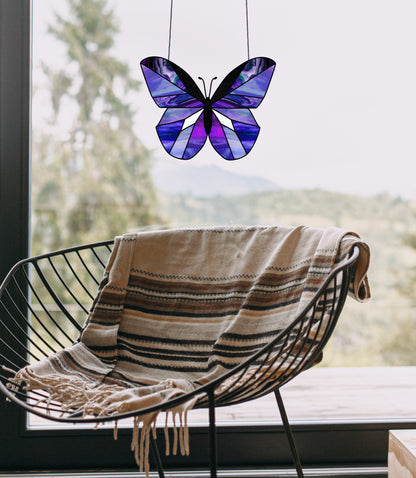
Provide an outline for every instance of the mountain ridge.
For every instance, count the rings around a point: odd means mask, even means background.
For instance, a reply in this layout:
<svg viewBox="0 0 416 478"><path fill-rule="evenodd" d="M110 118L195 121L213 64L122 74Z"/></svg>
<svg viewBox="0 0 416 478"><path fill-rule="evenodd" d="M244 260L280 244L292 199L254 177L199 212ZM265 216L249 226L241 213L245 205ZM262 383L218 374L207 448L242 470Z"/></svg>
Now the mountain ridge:
<svg viewBox="0 0 416 478"><path fill-rule="evenodd" d="M228 171L215 165L197 166L186 165L186 169L180 166L167 166L158 164L154 169L153 174L153 178L156 188L163 193L174 194L186 194L192 196L205 198L219 196L234 196L244 194L270 191L280 189L278 185L272 181L258 176L249 176Z"/></svg>

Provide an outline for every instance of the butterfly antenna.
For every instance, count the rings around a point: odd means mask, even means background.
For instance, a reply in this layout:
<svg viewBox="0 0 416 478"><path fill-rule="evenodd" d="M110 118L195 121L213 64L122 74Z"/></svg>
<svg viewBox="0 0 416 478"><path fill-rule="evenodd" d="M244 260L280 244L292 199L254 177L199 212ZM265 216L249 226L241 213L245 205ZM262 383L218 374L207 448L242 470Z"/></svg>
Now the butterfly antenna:
<svg viewBox="0 0 416 478"><path fill-rule="evenodd" d="M213 77L210 83L209 96L210 98L211 96L212 85L214 81L214 80L218 79L216 78L218 77L214 77L214 79Z"/></svg>
<svg viewBox="0 0 416 478"><path fill-rule="evenodd" d="M204 93L206 99L207 98L206 85L204 79L202 77L198 77L198 79L202 81L204 89Z"/></svg>

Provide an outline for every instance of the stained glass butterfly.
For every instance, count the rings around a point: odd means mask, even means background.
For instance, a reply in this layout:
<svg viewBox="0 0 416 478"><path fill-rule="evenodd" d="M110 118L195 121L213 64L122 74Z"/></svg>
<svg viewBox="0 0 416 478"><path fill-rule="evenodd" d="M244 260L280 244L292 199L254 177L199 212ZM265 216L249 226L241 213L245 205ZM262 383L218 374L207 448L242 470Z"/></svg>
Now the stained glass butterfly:
<svg viewBox="0 0 416 478"><path fill-rule="evenodd" d="M160 141L169 154L180 159L190 159L200 151L208 136L213 147L225 160L233 160L241 158L250 152L258 136L260 128L250 110L259 106L267 92L276 64L273 60L263 57L253 58L243 63L230 72L220 84L212 96L206 93L205 82L203 94L191 76L171 61L160 57L152 56L141 61L141 67L150 93L157 105L166 109L156 128Z"/></svg>

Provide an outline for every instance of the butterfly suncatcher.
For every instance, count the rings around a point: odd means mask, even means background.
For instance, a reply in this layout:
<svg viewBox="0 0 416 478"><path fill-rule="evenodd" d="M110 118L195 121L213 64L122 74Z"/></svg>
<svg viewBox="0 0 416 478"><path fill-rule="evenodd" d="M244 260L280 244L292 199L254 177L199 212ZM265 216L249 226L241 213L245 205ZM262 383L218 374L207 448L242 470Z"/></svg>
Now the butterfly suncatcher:
<svg viewBox="0 0 416 478"><path fill-rule="evenodd" d="M141 61L141 66L150 94L158 106L166 109L156 128L160 140L166 151L173 157L186 160L192 158L202 149L208 135L213 147L225 160L233 160L241 158L250 152L258 136L260 128L250 110L259 106L267 92L276 64L273 60L263 57L249 59L234 69L225 77L211 97L212 79L208 95L204 83L204 95L189 74L171 61L161 57L152 56Z"/></svg>

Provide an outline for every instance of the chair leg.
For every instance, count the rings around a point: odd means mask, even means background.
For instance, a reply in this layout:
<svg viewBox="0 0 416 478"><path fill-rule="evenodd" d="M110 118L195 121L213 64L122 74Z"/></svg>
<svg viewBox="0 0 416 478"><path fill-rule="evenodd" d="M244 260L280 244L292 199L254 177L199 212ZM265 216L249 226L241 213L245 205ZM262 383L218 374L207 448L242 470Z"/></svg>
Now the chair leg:
<svg viewBox="0 0 416 478"><path fill-rule="evenodd" d="M165 478L164 472L159 452L158 447L153 436L152 432L150 432L150 443L152 451L153 456L155 460L156 465L159 476L159 478Z"/></svg>
<svg viewBox="0 0 416 478"><path fill-rule="evenodd" d="M287 437L290 447L294 464L297 472L298 478L304 478L304 476L299 456L291 427L289 423L286 411L283 402L279 389L275 389L274 391L276 399L278 406Z"/></svg>
<svg viewBox="0 0 416 478"><path fill-rule="evenodd" d="M215 415L215 403L214 390L210 390L208 393L209 405L209 422L210 458L210 478L217 478L217 442L216 430Z"/></svg>

